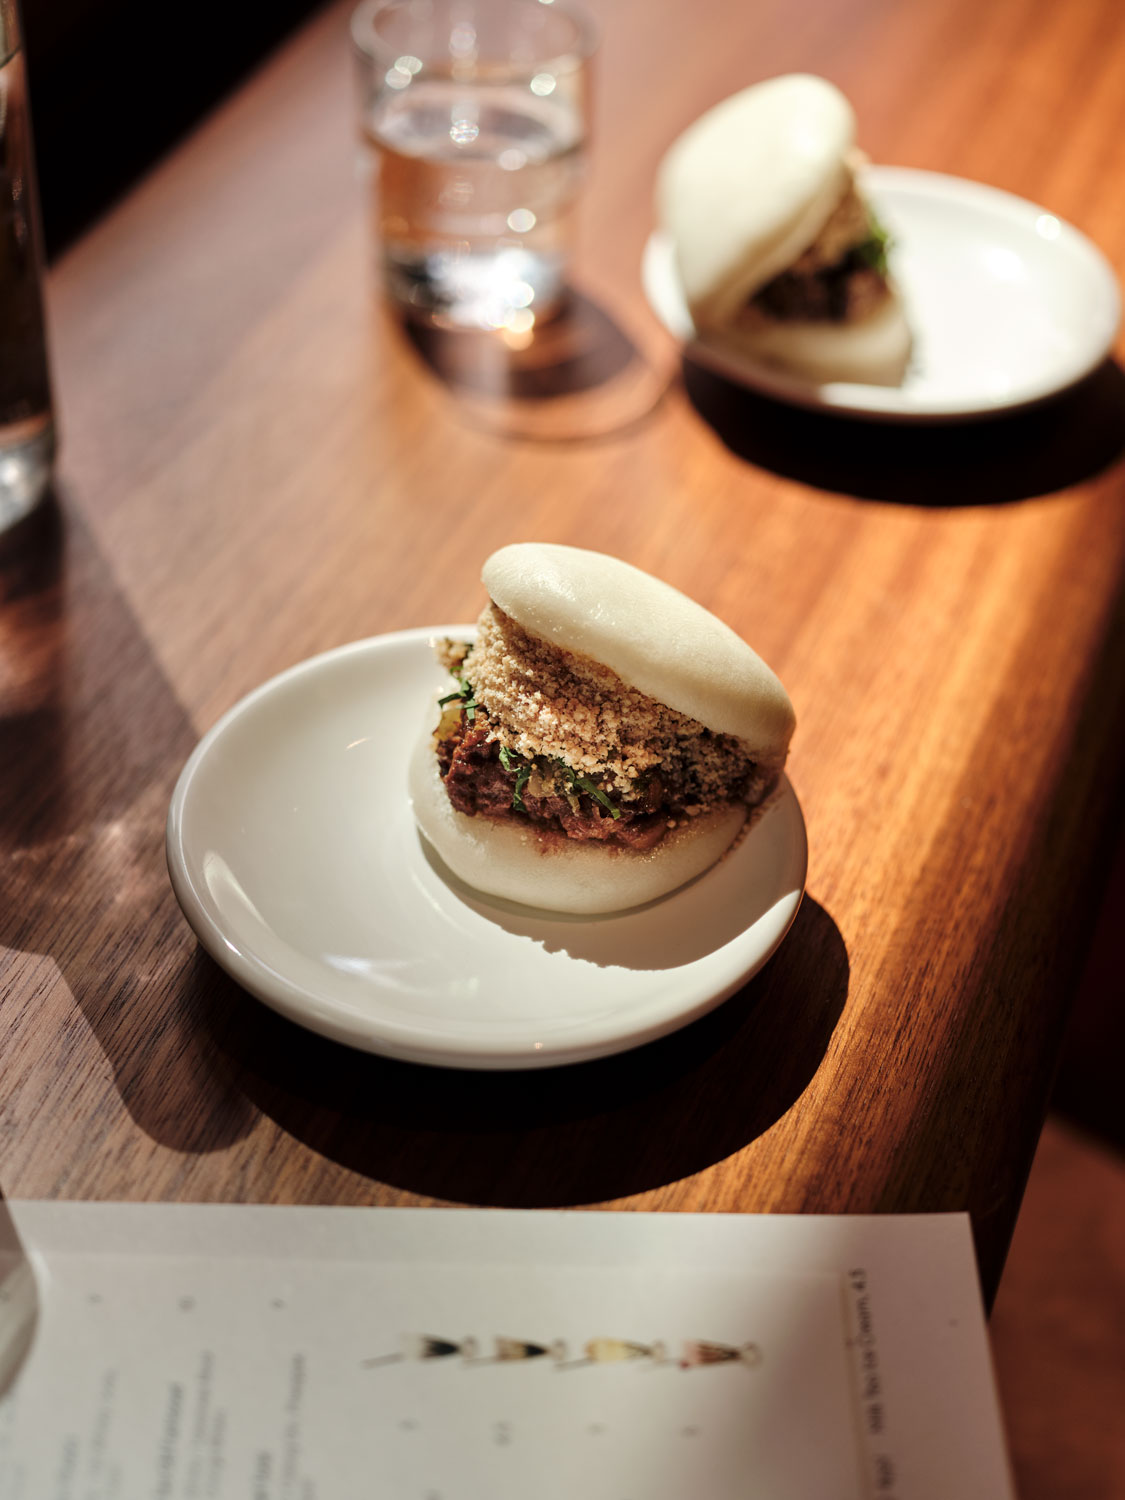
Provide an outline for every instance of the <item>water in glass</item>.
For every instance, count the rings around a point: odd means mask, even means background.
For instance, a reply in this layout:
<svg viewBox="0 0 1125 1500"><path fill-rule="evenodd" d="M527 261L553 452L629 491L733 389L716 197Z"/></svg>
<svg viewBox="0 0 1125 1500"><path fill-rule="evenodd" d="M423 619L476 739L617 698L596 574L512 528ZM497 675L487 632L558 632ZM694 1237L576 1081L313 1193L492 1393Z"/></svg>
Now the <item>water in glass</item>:
<svg viewBox="0 0 1125 1500"><path fill-rule="evenodd" d="M582 169L583 126L571 104L536 95L527 85L465 88L451 81L417 79L400 92L383 95L367 123L369 137L378 154L378 226L390 292L400 303L438 322L470 327L524 330L553 311L559 302Z"/></svg>

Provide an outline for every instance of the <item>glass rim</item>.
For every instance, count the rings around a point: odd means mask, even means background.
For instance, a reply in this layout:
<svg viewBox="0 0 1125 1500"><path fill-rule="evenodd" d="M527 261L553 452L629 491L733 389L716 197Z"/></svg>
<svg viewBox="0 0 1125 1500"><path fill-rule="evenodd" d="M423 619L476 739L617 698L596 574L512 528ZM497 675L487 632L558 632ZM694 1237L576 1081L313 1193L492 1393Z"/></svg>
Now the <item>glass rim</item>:
<svg viewBox="0 0 1125 1500"><path fill-rule="evenodd" d="M513 75L536 71L553 64L579 64L588 60L596 49L599 40L597 25L588 10L571 0L506 0L512 7L527 8L536 4L571 21L576 32L574 45L521 63L505 58L487 58L479 64L481 71L494 74L507 66ZM376 65L395 60L398 49L382 46L373 24L374 18L381 11L407 8L413 0L362 0L351 13L349 27L353 47L360 58ZM432 61L423 63L423 69L430 70L440 65Z"/></svg>

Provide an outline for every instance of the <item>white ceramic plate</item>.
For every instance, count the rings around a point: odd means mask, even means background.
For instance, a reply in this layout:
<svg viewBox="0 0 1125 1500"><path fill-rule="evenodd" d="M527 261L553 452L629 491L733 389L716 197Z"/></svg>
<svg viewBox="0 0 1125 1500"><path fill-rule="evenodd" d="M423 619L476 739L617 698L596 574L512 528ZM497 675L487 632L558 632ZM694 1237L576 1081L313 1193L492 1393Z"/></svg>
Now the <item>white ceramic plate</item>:
<svg viewBox="0 0 1125 1500"><path fill-rule="evenodd" d="M666 328L689 347L693 358L737 382L786 402L877 419L917 421L965 419L1004 412L1045 399L1077 382L1100 364L1112 348L1120 321L1120 297L1113 271L1100 251L1072 226L1027 201L988 186L948 176L906 168L869 167L862 174L862 187L893 239L891 264L914 336L912 363L903 384L895 388L846 383L818 386L697 338L679 281L671 240L657 231L646 245L642 273L647 299Z"/></svg>
<svg viewBox="0 0 1125 1500"><path fill-rule="evenodd" d="M807 854L803 816L788 782L733 854L686 889L647 907L603 919L568 918L486 900L458 883L416 831L406 790L407 761L443 675L428 644L434 635L462 635L467 627L434 627L360 641L300 664L254 691L221 719L199 744L178 780L168 816L167 853L174 892L204 948L247 990L297 1023L352 1046L402 1059L469 1068L523 1068L571 1062L620 1051L668 1033L706 1012L736 990L774 952L796 914L804 884Z"/></svg>

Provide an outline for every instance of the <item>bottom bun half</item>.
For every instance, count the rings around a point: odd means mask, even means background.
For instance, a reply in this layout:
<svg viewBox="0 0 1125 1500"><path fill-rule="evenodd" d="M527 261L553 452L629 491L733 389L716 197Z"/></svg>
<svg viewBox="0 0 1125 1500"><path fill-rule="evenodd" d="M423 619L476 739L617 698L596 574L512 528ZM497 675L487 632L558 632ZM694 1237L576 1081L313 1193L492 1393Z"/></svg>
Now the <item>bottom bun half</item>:
<svg viewBox="0 0 1125 1500"><path fill-rule="evenodd" d="M669 831L655 849L643 853L536 832L531 826L466 815L454 810L441 779L431 733L425 733L415 749L409 771L409 788L417 825L454 875L481 893L540 909L582 915L604 914L636 907L671 892L711 867L733 843L747 818L746 806L730 803Z"/></svg>
<svg viewBox="0 0 1125 1500"><path fill-rule="evenodd" d="M902 384L912 352L912 336L898 296L892 292L870 315L854 322L776 320L747 307L736 321L712 332L718 341L742 353L787 370L817 384L844 382L896 386Z"/></svg>

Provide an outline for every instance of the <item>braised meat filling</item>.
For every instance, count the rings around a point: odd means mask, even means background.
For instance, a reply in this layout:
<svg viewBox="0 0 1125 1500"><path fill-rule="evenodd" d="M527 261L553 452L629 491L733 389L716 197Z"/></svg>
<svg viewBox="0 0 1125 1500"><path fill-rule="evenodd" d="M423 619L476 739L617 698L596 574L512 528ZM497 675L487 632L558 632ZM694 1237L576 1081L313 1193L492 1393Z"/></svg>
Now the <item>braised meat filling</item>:
<svg viewBox="0 0 1125 1500"><path fill-rule="evenodd" d="M469 816L529 823L546 833L643 851L655 847L671 828L725 803L759 801L767 779L737 738L717 733L629 687L606 668L532 637L492 604L481 617L478 643L443 642L438 655L461 684L443 700L443 715L434 736L439 771L453 808Z"/></svg>
<svg viewBox="0 0 1125 1500"><path fill-rule="evenodd" d="M753 298L753 305L773 318L784 321L803 320L851 321L862 318L873 312L887 295L888 285L886 277L853 249L834 265L808 273L788 271L773 279Z"/></svg>
<svg viewBox="0 0 1125 1500"><path fill-rule="evenodd" d="M751 306L777 320L848 322L864 318L878 307L889 291L887 259L889 237L852 185L815 240L791 267L761 288L751 300Z"/></svg>
<svg viewBox="0 0 1125 1500"><path fill-rule="evenodd" d="M634 800L616 802L589 778L579 777L561 762L539 757L524 763L509 754L502 759L502 745L492 737L487 712L477 707L470 725L467 710L462 708L452 729L435 743L441 775L453 808L465 814L503 820L523 820L573 840L601 842L646 852L656 846L671 827L703 810L690 786L669 787L659 772L650 772L638 785ZM745 800L752 768L731 787L724 801ZM588 782L592 790L586 790L581 783Z"/></svg>

